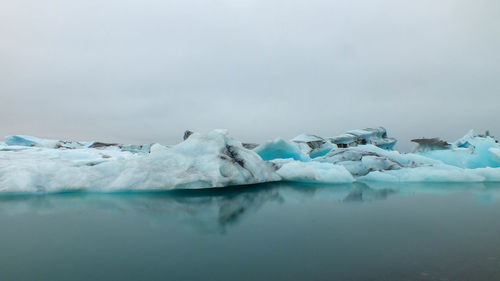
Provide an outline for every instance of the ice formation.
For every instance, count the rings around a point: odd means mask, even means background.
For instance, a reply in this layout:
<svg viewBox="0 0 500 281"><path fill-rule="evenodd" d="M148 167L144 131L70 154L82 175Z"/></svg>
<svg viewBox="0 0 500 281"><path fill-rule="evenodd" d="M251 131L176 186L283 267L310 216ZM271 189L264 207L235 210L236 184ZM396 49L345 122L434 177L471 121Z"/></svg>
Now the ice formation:
<svg viewBox="0 0 500 281"><path fill-rule="evenodd" d="M150 150L132 152L119 146L105 146L91 147L86 145L72 149L48 147L42 146L47 142L26 143L24 138L7 137L10 141L0 148L0 191L55 191L69 189L113 190L124 189L159 189L220 187L224 186L249 184L282 180L276 172L274 164L264 161L254 152L243 147L241 143L228 137L226 132L221 129L205 134L193 134L185 141L173 147L167 147L157 144L152 145Z"/></svg>
<svg viewBox="0 0 500 281"><path fill-rule="evenodd" d="M136 145L111 144L99 142L83 142L52 140L20 135L6 137L4 142L0 144L0 191L9 192L40 191L55 191L81 189L98 191L168 189L195 189L280 181L318 183L391 182L477 182L500 181L500 146L490 134L478 135L471 131L462 138L451 144L437 139L418 139L419 148L413 153L403 153L393 150L396 140L388 137L385 129L381 127L373 129L354 130L338 136L330 137L302 134L290 140L277 139L259 145L243 143L231 138L225 130L215 130L204 134L187 131L184 136L184 141L174 146L166 146L159 144Z"/></svg>

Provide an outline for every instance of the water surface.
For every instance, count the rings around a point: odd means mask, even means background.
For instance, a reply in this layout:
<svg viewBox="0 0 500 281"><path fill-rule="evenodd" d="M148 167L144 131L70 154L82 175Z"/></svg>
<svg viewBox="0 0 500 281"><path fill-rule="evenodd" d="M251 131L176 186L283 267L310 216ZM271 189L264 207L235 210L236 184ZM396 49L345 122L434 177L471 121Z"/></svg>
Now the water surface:
<svg viewBox="0 0 500 281"><path fill-rule="evenodd" d="M5 194L0 195L0 280L500 280L500 184L383 184L313 185L277 183L224 189L143 193L131 192L111 193Z"/></svg>

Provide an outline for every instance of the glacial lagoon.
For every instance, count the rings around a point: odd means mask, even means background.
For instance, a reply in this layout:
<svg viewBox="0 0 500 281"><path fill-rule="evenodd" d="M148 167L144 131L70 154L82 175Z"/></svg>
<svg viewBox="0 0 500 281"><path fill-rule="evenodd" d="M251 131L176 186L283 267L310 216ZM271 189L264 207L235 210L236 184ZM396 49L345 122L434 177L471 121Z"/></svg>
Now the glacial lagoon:
<svg viewBox="0 0 500 281"><path fill-rule="evenodd" d="M362 183L325 185L279 182L265 184L209 189L148 192L126 191L106 193L83 191L52 193L0 193L0 242L0 280L500 280L500 183Z"/></svg>

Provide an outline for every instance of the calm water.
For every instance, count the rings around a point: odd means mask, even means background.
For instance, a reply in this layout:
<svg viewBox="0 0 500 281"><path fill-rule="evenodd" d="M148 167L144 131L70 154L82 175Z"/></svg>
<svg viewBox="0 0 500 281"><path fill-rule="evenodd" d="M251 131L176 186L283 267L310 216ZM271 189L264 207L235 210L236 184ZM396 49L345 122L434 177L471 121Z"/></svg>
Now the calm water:
<svg viewBox="0 0 500 281"><path fill-rule="evenodd" d="M311 186L281 183L229 189L175 192L102 194L94 193L76 193L24 195L18 194L0 195L0 280L479 280L500 280L500 184L399 184Z"/></svg>

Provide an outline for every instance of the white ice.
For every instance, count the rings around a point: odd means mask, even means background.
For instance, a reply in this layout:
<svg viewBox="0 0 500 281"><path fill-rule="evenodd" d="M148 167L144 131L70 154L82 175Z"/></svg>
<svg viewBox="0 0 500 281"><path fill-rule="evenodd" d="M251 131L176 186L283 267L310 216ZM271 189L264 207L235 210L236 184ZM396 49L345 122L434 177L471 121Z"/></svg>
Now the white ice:
<svg viewBox="0 0 500 281"><path fill-rule="evenodd" d="M314 162L312 161L308 162L292 161L288 159L278 159L272 161L280 168L276 171L284 181L318 183L350 183L354 181L354 179L350 172L344 167L340 165L336 165L329 163Z"/></svg>
<svg viewBox="0 0 500 281"><path fill-rule="evenodd" d="M127 151L89 148L77 149L58 149L34 147L26 147L21 150L0 151L0 190L13 192L30 191L56 191L72 189L88 189L105 191L127 189L160 189L220 187L224 186L249 184L281 180L274 165L261 159L255 152L244 148L241 143L228 137L225 131L218 130L205 134L194 134L185 141L170 148L154 145L151 153L132 153ZM1 150L10 147L4 146Z"/></svg>
<svg viewBox="0 0 500 281"><path fill-rule="evenodd" d="M50 140L27 136L9 136L0 146L0 191L11 192L57 191L80 189L102 191L132 189L136 190L194 188L207 188L281 181L324 183L378 182L483 182L500 181L500 145L490 136L477 136L472 132L452 144L450 149L436 150L418 153L402 153L372 144L355 144L349 147L337 147L326 138L312 135L301 135L290 141L278 139L264 143L252 150L244 147L241 142L230 138L226 130L215 130L206 134L195 133L179 144L172 146L157 144L143 146L121 145L105 145L95 142L78 142ZM350 131L359 134L364 132Z"/></svg>

